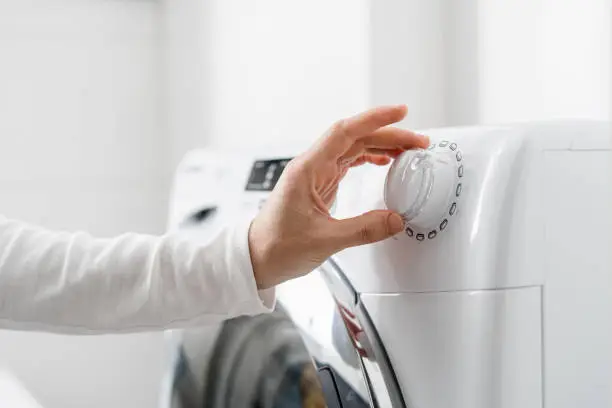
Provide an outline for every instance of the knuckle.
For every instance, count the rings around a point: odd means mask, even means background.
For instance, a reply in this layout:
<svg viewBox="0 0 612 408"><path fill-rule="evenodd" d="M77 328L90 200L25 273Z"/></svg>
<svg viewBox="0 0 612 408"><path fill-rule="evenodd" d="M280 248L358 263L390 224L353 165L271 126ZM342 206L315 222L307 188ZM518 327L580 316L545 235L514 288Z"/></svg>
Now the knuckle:
<svg viewBox="0 0 612 408"><path fill-rule="evenodd" d="M303 155L295 158L288 163L285 168L283 174L291 175L295 176L302 175L309 172L311 167L310 160L309 162L308 157L304 157Z"/></svg>
<svg viewBox="0 0 612 408"><path fill-rule="evenodd" d="M370 226L365 226L360 229L359 234L359 238L361 242L366 243L371 243L375 242L376 233L375 229Z"/></svg>
<svg viewBox="0 0 612 408"><path fill-rule="evenodd" d="M339 119L341 120L337 120L332 126L334 133L342 133L345 131L346 127L346 119Z"/></svg>
<svg viewBox="0 0 612 408"><path fill-rule="evenodd" d="M389 222L389 216L387 215L381 215L380 218L380 225L383 226L384 230L384 234L385 236L389 236L393 235L393 230L392 232L391 226Z"/></svg>
<svg viewBox="0 0 612 408"><path fill-rule="evenodd" d="M331 135L335 137L342 138L349 138L350 136L348 131L347 130L347 121L346 119L342 119L335 122L331 129Z"/></svg>
<svg viewBox="0 0 612 408"><path fill-rule="evenodd" d="M377 214L368 224L363 226L359 231L359 240L364 243L372 243L377 242L390 234L389 227L386 218L385 214Z"/></svg>
<svg viewBox="0 0 612 408"><path fill-rule="evenodd" d="M296 163L295 162L295 166L292 171L295 176L301 179L306 180L312 180L315 175L317 167L318 167L316 161L304 160Z"/></svg>
<svg viewBox="0 0 612 408"><path fill-rule="evenodd" d="M290 160L285 167L285 168L284 172L288 173L292 173L298 171L299 171L299 165L300 167L299 159L297 158L293 158L295 159Z"/></svg>

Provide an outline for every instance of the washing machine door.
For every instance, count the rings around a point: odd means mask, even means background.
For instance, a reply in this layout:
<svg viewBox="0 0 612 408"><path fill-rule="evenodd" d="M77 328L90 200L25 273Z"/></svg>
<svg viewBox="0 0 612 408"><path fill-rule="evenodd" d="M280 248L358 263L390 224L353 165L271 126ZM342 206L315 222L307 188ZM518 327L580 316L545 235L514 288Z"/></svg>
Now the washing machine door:
<svg viewBox="0 0 612 408"><path fill-rule="evenodd" d="M181 394L181 408L201 407L216 408L249 408L253 407L264 408L369 408L368 398L363 398L351 386L336 369L336 366L319 354L313 359L304 344L300 331L292 321L280 303L274 313L255 316L242 316L225 322L218 336L208 361L203 389L199 391L204 400L197 395L193 398L191 390L198 388L183 381L189 392Z"/></svg>
<svg viewBox="0 0 612 408"><path fill-rule="evenodd" d="M278 302L299 330L317 369L320 383L326 398L327 406L331 408L368 407L402 407L406 406L393 370L383 344L376 332L364 307L358 302L359 298L348 281L332 260L328 260L325 264L307 276L285 283L277 288Z"/></svg>

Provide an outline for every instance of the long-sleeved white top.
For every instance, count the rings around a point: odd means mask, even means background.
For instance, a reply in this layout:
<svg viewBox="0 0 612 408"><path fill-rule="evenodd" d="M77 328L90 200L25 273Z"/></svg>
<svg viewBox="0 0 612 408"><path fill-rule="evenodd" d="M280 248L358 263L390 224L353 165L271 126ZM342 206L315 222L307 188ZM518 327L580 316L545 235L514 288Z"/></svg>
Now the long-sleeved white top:
<svg viewBox="0 0 612 408"><path fill-rule="evenodd" d="M178 234L168 234L160 237L138 234L126 234L110 239L97 239L85 233L55 232L0 216L0 328L82 334L128 332L177 328L206 324L241 315L251 315L271 311L274 305L274 289L259 291L255 282L248 245L248 222L241 223L224 231L207 244L199 244Z"/></svg>

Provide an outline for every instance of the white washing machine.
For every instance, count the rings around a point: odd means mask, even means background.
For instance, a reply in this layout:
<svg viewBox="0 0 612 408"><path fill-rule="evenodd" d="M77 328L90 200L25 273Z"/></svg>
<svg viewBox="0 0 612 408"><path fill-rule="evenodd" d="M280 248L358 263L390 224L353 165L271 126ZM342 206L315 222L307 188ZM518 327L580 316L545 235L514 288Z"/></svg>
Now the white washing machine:
<svg viewBox="0 0 612 408"><path fill-rule="evenodd" d="M312 404L323 400L324 396L317 380L317 371L296 327L282 310L281 301L274 313L253 317L241 317L209 326L166 332L171 364L164 379L160 407L167 408L216 407L262 407L321 406ZM275 184L285 165L297 152L296 145L289 148L263 146L259 155L252 151L194 150L185 156L176 170L170 201L169 230L180 233L198 242L206 242L213 238L229 223L248 212L255 215Z"/></svg>
<svg viewBox="0 0 612 408"><path fill-rule="evenodd" d="M389 169L373 168L351 175L339 193L335 215L340 218L388 206L403 212L409 221L405 233L377 244L346 250L333 257L320 269L347 323L360 358L363 377L375 406L430 408L529 408L612 407L612 318L612 265L609 252L612 241L610 127L608 123L568 121L487 127L424 130L433 139L429 151L407 153Z"/></svg>
<svg viewBox="0 0 612 408"><path fill-rule="evenodd" d="M610 124L580 120L498 126L437 129L422 131L433 139L429 150L407 152L390 167L365 166L349 174L339 190L334 216L343 218L386 206L402 212L408 222L404 233L383 242L342 251L311 274L278 287L279 305L297 326L312 357L329 407L363 406L425 408L559 408L582 407L605 408L612 406L612 264L609 251L612 242ZM259 202L267 193L262 184L271 167L279 162L257 158L245 163L247 177L263 177L255 191L241 191L235 211L255 211Z"/></svg>
<svg viewBox="0 0 612 408"><path fill-rule="evenodd" d="M223 151L202 149L188 153L183 159L176 170L170 196L170 206L168 220L168 230L181 233L199 242L206 242L215 237L224 226L221 210L226 202L230 202L235 189L226 187L237 186L236 178L240 176L240 171L233 171L229 162L230 156ZM159 408L187 408L200 405L206 376L206 370L214 344L222 328L222 324L212 324L204 327L185 330L174 330L166 332L170 365L163 380Z"/></svg>

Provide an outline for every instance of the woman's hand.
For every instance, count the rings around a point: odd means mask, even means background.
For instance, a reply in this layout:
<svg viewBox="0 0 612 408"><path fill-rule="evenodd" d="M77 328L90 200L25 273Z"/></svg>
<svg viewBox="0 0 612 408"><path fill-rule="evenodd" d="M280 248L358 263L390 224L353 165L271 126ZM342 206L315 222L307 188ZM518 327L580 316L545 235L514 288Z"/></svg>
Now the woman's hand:
<svg viewBox="0 0 612 408"><path fill-rule="evenodd" d="M265 205L252 223L249 233L249 246L256 281L260 289L265 289L312 271L333 254L345 248L381 241L402 231L404 227L400 214L385 210L375 210L350 219L338 220L330 216L329 210L334 200L339 183L350 168L366 163L385 165L404 151L413 148L426 148L429 144L429 138L409 131L388 126L403 119L407 112L405 106L375 108L354 117L339 121L308 151L292 160L287 166Z"/></svg>

